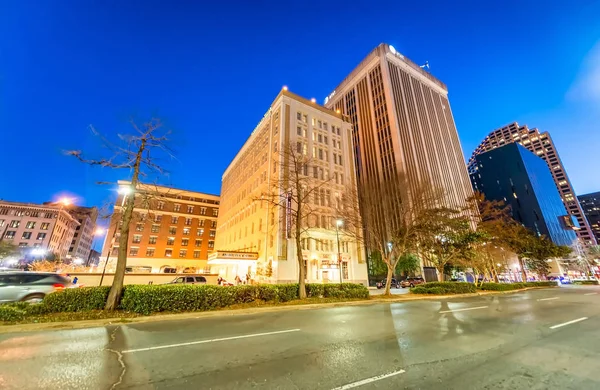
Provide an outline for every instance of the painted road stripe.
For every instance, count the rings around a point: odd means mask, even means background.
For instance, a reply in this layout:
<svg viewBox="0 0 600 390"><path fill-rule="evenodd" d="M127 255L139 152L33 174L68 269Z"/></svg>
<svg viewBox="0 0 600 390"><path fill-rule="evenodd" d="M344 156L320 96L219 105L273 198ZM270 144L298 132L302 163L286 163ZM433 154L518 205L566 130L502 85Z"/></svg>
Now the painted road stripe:
<svg viewBox="0 0 600 390"><path fill-rule="evenodd" d="M583 317L578 319L577 319L567 322L560 324L555 325L550 327L550 329L554 329L558 328L575 323L586 320L589 318L587 317Z"/></svg>
<svg viewBox="0 0 600 390"><path fill-rule="evenodd" d="M331 390L342 390L349 389L361 386L370 383L377 381L394 376L404 373L405 373L405 370L399 370L397 371L369 378L342 386L335 388Z"/></svg>
<svg viewBox="0 0 600 390"><path fill-rule="evenodd" d="M559 297L553 297L549 298L537 299L537 301L541 301L554 300L559 299Z"/></svg>
<svg viewBox="0 0 600 390"><path fill-rule="evenodd" d="M592 295L596 295L599 293L594 292L593 293L589 293L583 294L587 296Z"/></svg>
<svg viewBox="0 0 600 390"><path fill-rule="evenodd" d="M151 347L128 350L122 351L123 354L139 352L161 349L177 347L193 345L225 341L248 338L257 337L280 334L300 331L300 329L290 329L288 330L277 331L271 332L261 333L245 335L229 337L213 339L182 343L167 345Z"/></svg>
<svg viewBox="0 0 600 390"><path fill-rule="evenodd" d="M440 314L445 313L457 312L464 311L475 310L480 309L484 309L490 307L488 306L482 306L478 307L475 307L459 309L442 311L439 312Z"/></svg>

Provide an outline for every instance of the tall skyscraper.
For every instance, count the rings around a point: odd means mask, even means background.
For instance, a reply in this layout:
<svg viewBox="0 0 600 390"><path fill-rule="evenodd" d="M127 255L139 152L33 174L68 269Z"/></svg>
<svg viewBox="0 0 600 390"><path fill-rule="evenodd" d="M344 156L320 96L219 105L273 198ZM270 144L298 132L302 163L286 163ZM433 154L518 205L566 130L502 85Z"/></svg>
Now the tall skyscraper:
<svg viewBox="0 0 600 390"><path fill-rule="evenodd" d="M553 178L545 162L533 153L517 143L510 143L475 156L473 161L474 169L471 178L474 188L485 195L488 200L502 201L510 206L513 218L538 235L544 235L558 245L571 246L576 239L573 217L567 213L559 194L554 184Z"/></svg>
<svg viewBox="0 0 600 390"><path fill-rule="evenodd" d="M510 143L519 143L538 156L545 160L552 174L556 186L560 194L565 207L571 215L575 217L579 225L579 229L577 233L581 245L587 246L596 244L596 240L593 235L588 222L585 217L566 172L555 146L548 132L541 133L537 128L529 129L527 125L521 126L515 122L491 132L476 149L473 153L468 164L470 173L474 172L476 168L475 157L480 154L485 152Z"/></svg>
<svg viewBox="0 0 600 390"><path fill-rule="evenodd" d="M590 194L579 195L578 198L584 214L589 224L592 231L597 242L600 242L600 192L588 193Z"/></svg>
<svg viewBox="0 0 600 390"><path fill-rule="evenodd" d="M467 207L466 199L474 194L467 171L464 157L448 99L448 90L445 84L395 50L391 45L380 44L345 78L325 100L325 106L342 112L350 117L354 142L354 154L359 182L367 183L382 192L391 192L407 183L410 194L418 193L426 184L443 191L442 205L451 208L462 209ZM399 221L400 213L392 212L392 223ZM400 201L411 202L409 198ZM388 207L393 210L393 204Z"/></svg>
<svg viewBox="0 0 600 390"><path fill-rule="evenodd" d="M362 245L343 233L344 226L338 226L336 211L346 190L357 184L352 155L351 125L343 115L290 92L285 87L277 96L263 117L222 176L221 203L215 252L211 254L209 261L212 273L217 273L231 282L239 275L243 280L249 273L253 279L282 283L298 281L299 269L292 220L292 198L283 205L260 200L262 196L274 196L278 201L296 189L289 183L290 177L299 177L303 186L314 195L303 206L306 218L303 222L301 238L306 279L310 282L340 282L340 261L343 281L367 283L367 268ZM301 163L293 169L291 152Z"/></svg>

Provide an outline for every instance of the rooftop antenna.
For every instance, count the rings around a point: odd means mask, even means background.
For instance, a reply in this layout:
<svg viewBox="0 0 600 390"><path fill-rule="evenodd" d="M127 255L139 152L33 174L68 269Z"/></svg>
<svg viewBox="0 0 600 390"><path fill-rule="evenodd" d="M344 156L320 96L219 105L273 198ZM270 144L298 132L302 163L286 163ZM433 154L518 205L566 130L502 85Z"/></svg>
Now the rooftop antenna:
<svg viewBox="0 0 600 390"><path fill-rule="evenodd" d="M425 63L425 64L420 66L420 68L430 70L430 66L427 60Z"/></svg>

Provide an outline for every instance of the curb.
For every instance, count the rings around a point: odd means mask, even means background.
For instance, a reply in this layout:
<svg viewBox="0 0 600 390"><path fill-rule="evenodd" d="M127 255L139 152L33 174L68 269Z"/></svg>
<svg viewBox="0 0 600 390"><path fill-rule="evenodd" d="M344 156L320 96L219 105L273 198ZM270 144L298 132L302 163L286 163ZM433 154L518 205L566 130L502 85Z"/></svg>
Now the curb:
<svg viewBox="0 0 600 390"><path fill-rule="evenodd" d="M372 298L365 300L325 303L320 303L278 306L270 306L242 309L228 309L213 311L170 314L124 318L119 317L104 319L63 322L54 322L8 325L0 325L0 334L58 330L68 330L95 327L128 325L153 322L208 318L227 316L246 315L284 311L305 310L351 306L368 305L387 303L397 303L424 300L435 300L506 294L521 292L533 289L546 289L555 287L530 287L522 289L507 291L486 291L482 292L448 295L416 295L410 296L406 295L394 296L390 298Z"/></svg>

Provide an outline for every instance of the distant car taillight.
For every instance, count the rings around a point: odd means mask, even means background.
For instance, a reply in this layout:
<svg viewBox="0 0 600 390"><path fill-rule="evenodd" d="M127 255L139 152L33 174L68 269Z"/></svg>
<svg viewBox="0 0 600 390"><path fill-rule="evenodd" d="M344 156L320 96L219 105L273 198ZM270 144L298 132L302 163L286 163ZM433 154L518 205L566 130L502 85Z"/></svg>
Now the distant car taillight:
<svg viewBox="0 0 600 390"><path fill-rule="evenodd" d="M56 289L63 289L65 288L64 284L56 283L52 285L54 286L53 287Z"/></svg>

